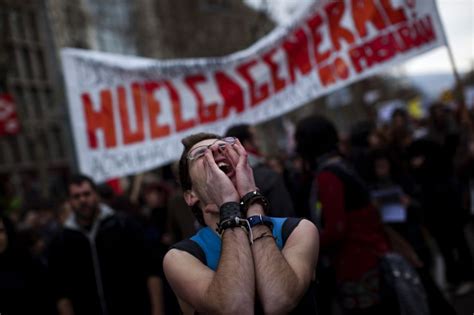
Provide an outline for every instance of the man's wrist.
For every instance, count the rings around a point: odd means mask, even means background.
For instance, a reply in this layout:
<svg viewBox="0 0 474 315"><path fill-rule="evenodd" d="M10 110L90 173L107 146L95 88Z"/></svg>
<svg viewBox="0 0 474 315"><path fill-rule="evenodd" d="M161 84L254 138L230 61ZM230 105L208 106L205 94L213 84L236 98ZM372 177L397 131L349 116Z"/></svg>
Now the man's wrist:
<svg viewBox="0 0 474 315"><path fill-rule="evenodd" d="M242 214L240 205L238 202L234 202L230 201L232 202L226 202L224 203L219 207L220 219L221 222L231 218L238 217L242 217Z"/></svg>
<svg viewBox="0 0 474 315"><path fill-rule="evenodd" d="M246 220L242 218L241 208L239 203L235 202L228 202L221 205L220 210L220 220L217 226L217 230L218 234L222 235L225 230L231 228L243 226L243 227L248 229L248 224Z"/></svg>
<svg viewBox="0 0 474 315"><path fill-rule="evenodd" d="M252 232L254 235L258 235L262 234L266 232L269 232L271 234L272 231L271 230L268 226L264 225L257 225L253 227L252 228Z"/></svg>
<svg viewBox="0 0 474 315"><path fill-rule="evenodd" d="M252 228L259 225L264 225L268 227L269 227L270 230L273 230L273 226L274 226L273 222L271 218L263 215L254 215L247 218L247 219L251 228Z"/></svg>
<svg viewBox="0 0 474 315"><path fill-rule="evenodd" d="M264 209L262 205L258 203L257 203L250 205L250 206L247 211L246 216L248 218L255 215L265 215Z"/></svg>
<svg viewBox="0 0 474 315"><path fill-rule="evenodd" d="M243 235L246 239L248 239L249 231L243 226L236 226L236 227L225 229L222 233L221 235L223 239L225 237L223 236L229 237L230 235L234 235L234 236L239 238Z"/></svg>
<svg viewBox="0 0 474 315"><path fill-rule="evenodd" d="M227 196L219 203L216 205L220 208L223 204L231 202L235 202L239 203L240 201L239 197L237 196L239 195L234 195L236 196L231 196L227 197Z"/></svg>
<svg viewBox="0 0 474 315"><path fill-rule="evenodd" d="M244 214L248 217L250 212L251 215L263 215L268 209L269 205L267 199L260 193L258 189L251 191L241 197L240 202L241 207Z"/></svg>

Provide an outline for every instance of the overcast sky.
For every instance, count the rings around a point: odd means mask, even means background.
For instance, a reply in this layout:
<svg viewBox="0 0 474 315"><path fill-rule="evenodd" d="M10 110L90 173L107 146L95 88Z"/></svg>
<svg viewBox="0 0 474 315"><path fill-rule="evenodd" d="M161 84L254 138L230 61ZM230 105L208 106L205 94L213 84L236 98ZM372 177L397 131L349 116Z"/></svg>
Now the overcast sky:
<svg viewBox="0 0 474 315"><path fill-rule="evenodd" d="M474 0L437 0L438 8L449 43L453 52L456 65L461 72L467 71L473 67L474 59ZM413 59L404 65L405 68L408 73L417 73L446 72L451 71L451 68L448 57L447 49L443 47L432 51Z"/></svg>
<svg viewBox="0 0 474 315"><path fill-rule="evenodd" d="M453 51L455 62L460 72L464 72L474 67L474 0L436 0L441 17L448 39ZM418 74L438 72L451 72L451 69L446 48L442 47L424 54L405 63L403 67L407 74ZM253 6L258 7L265 3L270 12L278 22L285 23L289 21L294 12L303 9L314 0L245 0ZM419 1L428 1L426 0L416 0Z"/></svg>

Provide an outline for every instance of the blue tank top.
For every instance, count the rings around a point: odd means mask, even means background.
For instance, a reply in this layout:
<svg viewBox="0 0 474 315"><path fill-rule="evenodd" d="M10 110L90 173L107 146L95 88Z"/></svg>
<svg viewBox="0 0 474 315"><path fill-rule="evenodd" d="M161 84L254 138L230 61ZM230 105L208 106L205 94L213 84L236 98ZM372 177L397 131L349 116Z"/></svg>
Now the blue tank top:
<svg viewBox="0 0 474 315"><path fill-rule="evenodd" d="M188 252L214 271L216 272L221 253L221 238L210 227L204 227L197 232L193 237L184 240L170 247ZM276 241L277 247L282 250L287 239L302 219L296 218L278 218L270 217L274 225L272 233ZM314 287L314 282L311 282L307 291L295 309L289 313L292 315L305 315L307 314L316 315L316 307ZM255 305L255 315L263 314L260 303L257 301Z"/></svg>
<svg viewBox="0 0 474 315"><path fill-rule="evenodd" d="M195 242L200 246L204 253L206 259L206 263L209 268L216 271L218 263L220 258L221 252L221 239L212 229L208 227L204 227L197 232L198 233L189 239ZM283 225L288 218L278 218L270 217L273 224L273 228L272 233L276 240L276 244L281 251L284 245L282 237L282 233Z"/></svg>

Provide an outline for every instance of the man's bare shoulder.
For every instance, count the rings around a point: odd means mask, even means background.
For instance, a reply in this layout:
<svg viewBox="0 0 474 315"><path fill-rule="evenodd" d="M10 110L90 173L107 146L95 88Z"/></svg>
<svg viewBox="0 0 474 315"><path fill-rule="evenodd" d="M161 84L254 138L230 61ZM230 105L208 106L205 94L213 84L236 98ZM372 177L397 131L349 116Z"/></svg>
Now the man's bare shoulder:
<svg viewBox="0 0 474 315"><path fill-rule="evenodd" d="M166 253L163 262L163 268L167 279L179 299L187 303L196 309L198 305L202 304L204 300L204 294L207 290L214 276L214 272L191 254L185 251L173 248Z"/></svg>
<svg viewBox="0 0 474 315"><path fill-rule="evenodd" d="M306 219L301 219L299 222L290 234L286 243L285 248L287 245L291 246L298 242L301 238L308 240L317 244L319 237L319 232L315 224L310 221Z"/></svg>
<svg viewBox="0 0 474 315"><path fill-rule="evenodd" d="M175 248L173 248L168 251L164 257L163 262L163 267L166 273L167 271L171 272L175 271L179 271L181 269L181 265L186 265L198 269L211 270L206 266L196 257L187 251Z"/></svg>

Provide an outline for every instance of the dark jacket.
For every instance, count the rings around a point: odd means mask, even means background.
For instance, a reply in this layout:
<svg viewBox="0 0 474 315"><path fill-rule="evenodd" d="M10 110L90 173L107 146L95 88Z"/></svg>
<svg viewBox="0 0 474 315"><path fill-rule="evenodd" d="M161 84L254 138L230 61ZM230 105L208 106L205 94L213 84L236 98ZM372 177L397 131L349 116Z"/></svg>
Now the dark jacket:
<svg viewBox="0 0 474 315"><path fill-rule="evenodd" d="M125 218L114 214L113 210L102 204L100 214L90 231L85 231L77 225L73 216L66 222L64 230L60 234L53 242L50 250L49 265L55 290L56 299L67 298L71 300L76 315L86 314L90 315L95 314L144 314L149 313L149 303L146 280L150 273L151 268L145 264L150 264L145 248L142 233L137 225Z"/></svg>
<svg viewBox="0 0 474 315"><path fill-rule="evenodd" d="M31 257L26 248L19 243L16 238L16 233L12 222L8 219L0 215L0 221L4 224L7 240L7 246L5 250L0 253L0 314L18 315L29 314L52 314L54 311L54 306L50 295L49 284L46 272L45 267L40 261Z"/></svg>
<svg viewBox="0 0 474 315"><path fill-rule="evenodd" d="M249 162L252 168L256 185L269 202L270 206L270 209L266 215L277 217L294 217L295 213L291 197L286 187L283 179L280 175L265 164L256 156L249 154Z"/></svg>

